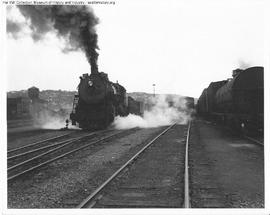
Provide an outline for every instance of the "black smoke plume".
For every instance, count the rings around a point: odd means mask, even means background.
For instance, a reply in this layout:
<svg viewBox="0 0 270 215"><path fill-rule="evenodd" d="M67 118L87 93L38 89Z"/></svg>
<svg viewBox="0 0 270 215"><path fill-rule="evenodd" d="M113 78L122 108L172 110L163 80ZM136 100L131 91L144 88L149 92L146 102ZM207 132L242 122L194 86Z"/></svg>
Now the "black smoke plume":
<svg viewBox="0 0 270 215"><path fill-rule="evenodd" d="M62 5L52 6L41 6L23 5L21 6L17 6L22 14L26 19L32 32L31 35L34 41L39 41L43 39L45 34L49 32L54 31L60 38L64 38L66 45L63 51L65 52L81 50L85 52L87 59L91 66L92 74L98 71L97 61L98 57L98 53L97 36L95 26L99 23L98 19L90 8L85 6L66 6Z"/></svg>
<svg viewBox="0 0 270 215"><path fill-rule="evenodd" d="M7 32L11 34L14 39L17 39L18 38L18 34L21 30L21 25L18 23L8 19L7 21L6 28Z"/></svg>

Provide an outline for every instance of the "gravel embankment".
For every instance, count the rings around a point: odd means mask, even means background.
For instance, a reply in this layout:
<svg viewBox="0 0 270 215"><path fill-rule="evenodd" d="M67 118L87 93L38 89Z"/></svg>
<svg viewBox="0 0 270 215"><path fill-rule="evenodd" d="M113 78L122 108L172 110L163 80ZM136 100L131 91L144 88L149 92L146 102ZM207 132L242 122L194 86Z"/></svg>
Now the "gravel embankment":
<svg viewBox="0 0 270 215"><path fill-rule="evenodd" d="M199 208L203 207L210 208L264 208L264 152L263 147L253 144L249 141L231 134L230 133L204 121L196 120L193 124L191 132L190 147L190 152L191 190L192 207Z"/></svg>
<svg viewBox="0 0 270 215"><path fill-rule="evenodd" d="M134 163L122 172L112 183L108 185L102 193L101 198L95 206L98 208L110 208L114 207L119 208L179 208L183 207L184 197L184 179L185 157L186 135L187 125L176 125L159 138L145 151L138 157Z"/></svg>
<svg viewBox="0 0 270 215"><path fill-rule="evenodd" d="M137 150L145 141L164 128L152 128L150 129L142 129L125 137L120 138L116 140L105 142L95 146L90 147L66 158L61 159L39 170L34 172L26 177L22 177L15 181L9 183L8 188L8 208L74 208L101 183L107 178Z"/></svg>

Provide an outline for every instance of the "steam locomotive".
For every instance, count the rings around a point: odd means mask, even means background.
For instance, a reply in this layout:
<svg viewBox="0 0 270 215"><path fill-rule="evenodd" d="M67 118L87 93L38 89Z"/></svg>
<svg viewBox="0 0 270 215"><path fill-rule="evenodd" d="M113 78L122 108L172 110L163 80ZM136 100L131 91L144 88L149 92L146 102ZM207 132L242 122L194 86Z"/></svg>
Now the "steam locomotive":
<svg viewBox="0 0 270 215"><path fill-rule="evenodd" d="M239 69L233 70L232 78L224 81L211 82L208 88L204 89L197 103L197 113L202 116L221 122L241 131L258 132L263 132L264 126L264 80L263 75L264 71L264 67L253 67L243 70Z"/></svg>
<svg viewBox="0 0 270 215"><path fill-rule="evenodd" d="M78 125L81 129L93 130L106 128L109 125L114 121L115 116L126 116L130 113L140 114L142 110L137 107L141 107L140 103L132 99L127 97L126 90L123 86L118 83L114 83L109 81L107 73L95 71L90 74L83 74L80 78L80 82L78 86L78 94L74 95L74 99L72 113L70 114L70 118L72 122L72 125ZM132 101L129 105L128 100Z"/></svg>

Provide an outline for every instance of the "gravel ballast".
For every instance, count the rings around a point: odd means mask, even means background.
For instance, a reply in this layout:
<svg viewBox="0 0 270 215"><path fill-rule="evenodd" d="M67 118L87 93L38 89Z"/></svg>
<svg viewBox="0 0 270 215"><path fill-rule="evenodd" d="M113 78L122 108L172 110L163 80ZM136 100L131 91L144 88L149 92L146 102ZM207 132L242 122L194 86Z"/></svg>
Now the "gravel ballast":
<svg viewBox="0 0 270 215"><path fill-rule="evenodd" d="M189 153L190 165L191 192L192 207L199 208L264 208L264 152L263 147L254 144L249 141L238 136L233 135L227 131L217 126L201 120L195 120L191 130L190 149Z"/></svg>
<svg viewBox="0 0 270 215"><path fill-rule="evenodd" d="M165 128L150 128L148 129L141 129L124 137L101 143L78 152L75 154L59 160L44 167L39 170L17 180L10 182L8 186L8 208L74 208L101 183L113 173L118 168L143 144L156 133Z"/></svg>

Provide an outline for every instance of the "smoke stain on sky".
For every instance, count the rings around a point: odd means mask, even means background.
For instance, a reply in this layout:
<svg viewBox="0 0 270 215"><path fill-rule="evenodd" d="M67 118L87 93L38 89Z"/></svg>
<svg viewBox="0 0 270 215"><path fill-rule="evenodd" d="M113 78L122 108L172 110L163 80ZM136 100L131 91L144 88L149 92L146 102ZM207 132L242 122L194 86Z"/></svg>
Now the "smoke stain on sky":
<svg viewBox="0 0 270 215"><path fill-rule="evenodd" d="M49 32L55 31L58 37L65 39L65 46L63 50L64 53L81 50L84 51L88 61L90 63L92 71L97 71L97 61L98 55L97 51L98 47L97 42L97 35L95 27L99 22L98 18L95 15L91 8L84 6L41 6L23 5L17 7L25 18L31 30L31 36L34 41L37 42L44 39L44 36ZM20 23L7 19L7 33L9 33L14 37L12 38L17 38L19 33L21 30Z"/></svg>

